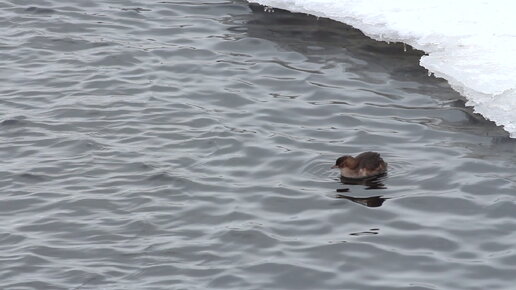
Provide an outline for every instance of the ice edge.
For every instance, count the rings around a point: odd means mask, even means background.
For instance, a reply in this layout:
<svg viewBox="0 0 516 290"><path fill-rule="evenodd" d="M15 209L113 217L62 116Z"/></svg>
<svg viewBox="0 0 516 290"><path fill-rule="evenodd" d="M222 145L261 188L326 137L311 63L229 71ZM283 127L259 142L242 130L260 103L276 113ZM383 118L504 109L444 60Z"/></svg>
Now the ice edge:
<svg viewBox="0 0 516 290"><path fill-rule="evenodd" d="M423 56L420 61L420 65L426 69L436 77L444 78L454 90L458 92L467 99L467 105L473 107L474 111L501 126L509 133L511 138L516 138L516 123L513 119L515 113L511 113L510 106L507 106L501 101L493 102L494 99L502 99L507 100L506 104L510 104L512 100L516 99L516 91L513 89L507 89L494 93L484 92L475 89L466 85L451 74L439 69L439 63L430 61L435 54L439 54L443 50L438 43L429 41L421 41L420 37L407 34L391 29L385 25L379 29L379 22L369 23L361 17L355 17L350 13L343 15L341 10L337 13L333 14L308 4L304 4L296 0L248 0L248 2L256 3L264 6L287 10L293 12L309 14L318 17L329 18L344 23L362 31L367 36L378 41L397 42L402 42L408 44L416 49L424 51L427 55Z"/></svg>

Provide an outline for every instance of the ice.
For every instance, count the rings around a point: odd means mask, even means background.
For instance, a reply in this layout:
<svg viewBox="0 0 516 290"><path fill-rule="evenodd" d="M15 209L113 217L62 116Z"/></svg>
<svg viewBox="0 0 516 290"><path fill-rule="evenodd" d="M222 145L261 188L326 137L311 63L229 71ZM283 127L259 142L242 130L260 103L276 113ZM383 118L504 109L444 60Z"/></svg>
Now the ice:
<svg viewBox="0 0 516 290"><path fill-rule="evenodd" d="M450 1L439 0L423 1L394 0L390 1L372 0L248 0L270 7L311 14L320 17L327 17L350 25L360 30L370 37L381 41L401 41L428 53L420 59L420 64L436 76L446 79L452 87L463 95L478 113L504 127L510 133L512 138L516 137L516 1L468 1L464 0Z"/></svg>

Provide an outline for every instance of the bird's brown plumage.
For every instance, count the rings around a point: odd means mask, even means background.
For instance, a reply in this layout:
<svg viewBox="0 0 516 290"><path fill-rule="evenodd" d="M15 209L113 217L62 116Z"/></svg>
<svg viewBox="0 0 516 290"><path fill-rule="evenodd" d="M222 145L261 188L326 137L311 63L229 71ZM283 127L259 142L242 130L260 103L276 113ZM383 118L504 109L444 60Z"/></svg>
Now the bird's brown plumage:
<svg viewBox="0 0 516 290"><path fill-rule="evenodd" d="M378 175L386 172L387 168L387 163L382 159L378 153L374 152L365 152L360 154L355 157L345 155L337 159L335 166L341 170L341 175L348 178L364 178Z"/></svg>

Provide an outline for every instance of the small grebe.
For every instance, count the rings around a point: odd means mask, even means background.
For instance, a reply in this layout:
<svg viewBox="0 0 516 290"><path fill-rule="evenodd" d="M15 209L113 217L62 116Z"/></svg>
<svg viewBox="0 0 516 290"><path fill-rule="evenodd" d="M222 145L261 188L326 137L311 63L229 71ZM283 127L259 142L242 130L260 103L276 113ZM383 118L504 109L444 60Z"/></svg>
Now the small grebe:
<svg viewBox="0 0 516 290"><path fill-rule="evenodd" d="M335 164L332 168L339 168L343 177L348 178L366 178L376 176L385 173L387 170L387 163L382 159L378 153L374 152L364 152L354 157L346 155L338 158Z"/></svg>

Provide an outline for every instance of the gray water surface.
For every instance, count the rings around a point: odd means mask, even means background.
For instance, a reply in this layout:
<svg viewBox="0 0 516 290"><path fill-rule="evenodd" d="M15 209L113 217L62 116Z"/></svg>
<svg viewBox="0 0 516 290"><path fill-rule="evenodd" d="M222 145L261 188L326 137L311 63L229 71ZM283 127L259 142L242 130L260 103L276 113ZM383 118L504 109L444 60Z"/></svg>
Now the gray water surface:
<svg viewBox="0 0 516 290"><path fill-rule="evenodd" d="M400 45L373 41L348 26L333 21L277 10L272 13L243 1L115 1L6 1L0 3L0 120L1 172L0 289L257 289L514 289L516 262L516 142L501 129L465 107L463 99L442 80L431 77L417 64L421 53ZM391 168L387 176L368 184L342 184L337 172L329 169L338 156L372 150L380 152Z"/></svg>

